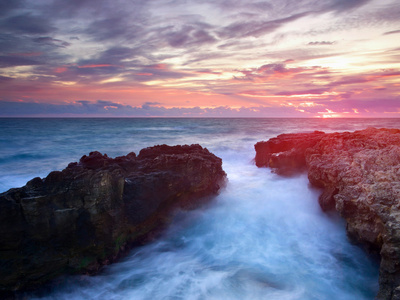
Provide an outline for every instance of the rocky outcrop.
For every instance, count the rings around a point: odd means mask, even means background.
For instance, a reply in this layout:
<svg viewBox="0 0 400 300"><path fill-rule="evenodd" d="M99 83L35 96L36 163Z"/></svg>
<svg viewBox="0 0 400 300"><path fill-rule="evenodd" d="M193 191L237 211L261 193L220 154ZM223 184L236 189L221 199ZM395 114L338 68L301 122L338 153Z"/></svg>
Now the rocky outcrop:
<svg viewBox="0 0 400 300"><path fill-rule="evenodd" d="M319 132L304 134L285 134L266 142L256 143L256 166L269 166L279 173L288 174L302 169L307 170L310 183L315 186L324 189L318 201L324 211L336 209L346 221L348 235L352 241L363 244L371 251L379 253L381 258L380 268L379 291L376 299L400 299L400 130L394 129L378 129L371 128L361 131L326 134Z"/></svg>
<svg viewBox="0 0 400 300"><path fill-rule="evenodd" d="M292 134L282 134L275 138L272 138L266 142L258 142L255 146L256 153L255 162L258 167L262 167L264 166L273 168L278 173L281 175L289 175L297 173L300 171L306 170L305 151L314 146L325 134L324 132L316 131L311 134L306 133Z"/></svg>
<svg viewBox="0 0 400 300"><path fill-rule="evenodd" d="M222 160L198 145L172 147L163 145L142 149L137 157L134 152L122 157L111 158L98 152L94 152L82 157L78 163L71 163L64 170L51 172L46 178L34 178L23 187L12 189L0 195L0 292L33 288L62 274L69 273L95 273L102 265L112 262L131 246L140 241L169 220L173 211L178 208L187 209L195 208L209 197L216 194L224 182L226 175L222 168Z"/></svg>

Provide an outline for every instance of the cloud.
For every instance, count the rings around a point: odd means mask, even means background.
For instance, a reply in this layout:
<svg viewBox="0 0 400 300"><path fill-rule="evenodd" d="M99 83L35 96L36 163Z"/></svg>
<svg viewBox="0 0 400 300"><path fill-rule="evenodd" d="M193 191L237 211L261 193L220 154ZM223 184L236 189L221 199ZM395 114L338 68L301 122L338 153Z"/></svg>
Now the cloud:
<svg viewBox="0 0 400 300"><path fill-rule="evenodd" d="M34 38L33 41L37 43L40 43L53 46L60 47L66 47L71 45L71 43L57 39L51 37L45 36L47 37L42 37Z"/></svg>
<svg viewBox="0 0 400 300"><path fill-rule="evenodd" d="M387 98L367 99L369 100L363 99L347 99L340 101L336 101L329 103L329 109L330 108L338 112L351 111L353 108L358 110L360 112L373 114L380 113L400 113L400 109L399 105L400 97L395 97L393 98ZM325 103L326 107L328 104Z"/></svg>
<svg viewBox="0 0 400 300"><path fill-rule="evenodd" d="M269 21L265 20L257 21L241 21L233 23L229 25L224 28L219 32L219 36L223 38L232 38L255 37L259 37L266 34L273 32L282 26L289 23L299 19L308 15L308 13L298 13L284 18L276 19Z"/></svg>
<svg viewBox="0 0 400 300"><path fill-rule="evenodd" d="M359 8L367 4L367 3L371 1L372 0L334 0L329 2L324 10L329 11L331 10L340 13L341 13Z"/></svg>
<svg viewBox="0 0 400 300"><path fill-rule="evenodd" d="M0 68L5 68L19 66L30 66L41 65L42 63L38 60L26 57L22 57L10 55L8 56L0 56Z"/></svg>
<svg viewBox="0 0 400 300"><path fill-rule="evenodd" d="M366 73L361 75L353 76L345 76L340 79L329 84L330 87L348 85L358 84L369 83L369 82L374 83L378 83L382 80L389 78L400 77L400 71L390 69L388 70L384 70L376 72Z"/></svg>
<svg viewBox="0 0 400 300"><path fill-rule="evenodd" d="M192 77L194 74L182 71L176 71L172 69L167 65L163 65L162 69L159 65L155 64L157 65L137 66L136 72L126 75L126 79L131 78L136 80L140 82L145 81L157 80L162 79L178 79L186 77Z"/></svg>
<svg viewBox="0 0 400 300"><path fill-rule="evenodd" d="M1 21L2 32L8 32L22 34L46 34L55 29L51 24L48 18L33 15L29 13L22 14L15 16L11 16Z"/></svg>
<svg viewBox="0 0 400 300"><path fill-rule="evenodd" d="M148 107L151 106L157 106L163 104L159 102L145 102L142 106L142 107L144 106Z"/></svg>
<svg viewBox="0 0 400 300"><path fill-rule="evenodd" d="M121 15L106 18L93 21L83 32L97 42L101 42L111 40L119 40L117 39L131 40L137 37L141 34L142 30L141 26L135 24L131 24L126 22L126 16Z"/></svg>
<svg viewBox="0 0 400 300"><path fill-rule="evenodd" d="M318 89L314 89L297 91L284 91L276 93L274 94L277 95L287 96L300 95L319 95L324 94L324 93L329 91L329 88L322 88Z"/></svg>
<svg viewBox="0 0 400 300"><path fill-rule="evenodd" d="M284 63L278 62L280 63L272 63L263 65L258 68L253 68L245 70L237 70L245 76L236 76L235 78L236 80L255 81L262 80L260 81L266 80L273 77L282 79L283 78L290 78L305 73L307 77L311 77L318 74L327 74L327 70L317 66L311 67L294 67L288 66Z"/></svg>
<svg viewBox="0 0 400 300"><path fill-rule="evenodd" d="M383 33L383 35L387 35L396 34L400 33L400 30L393 30L395 31L390 31Z"/></svg>
<svg viewBox="0 0 400 300"><path fill-rule="evenodd" d="M196 28L198 26L189 25L184 27L178 31L170 31L166 34L165 38L167 39L169 45L173 47L187 47L198 46L215 43L217 39L204 29L200 28Z"/></svg>
<svg viewBox="0 0 400 300"><path fill-rule="evenodd" d="M0 16L9 14L12 11L22 6L22 0L15 0L11 1L7 0L0 0Z"/></svg>
<svg viewBox="0 0 400 300"><path fill-rule="evenodd" d="M13 78L5 76L1 76L0 74L0 83L4 82L8 83L6 82L9 82L13 80Z"/></svg>
<svg viewBox="0 0 400 300"><path fill-rule="evenodd" d="M161 100L164 106L169 106L166 101L176 95L184 106L191 93L197 93L196 103L200 103L200 95L213 100L212 105L249 105L275 103L273 99L293 98L297 95L325 98L324 91L335 93L329 96L336 100L361 94L365 97L366 90L378 92L377 86L385 86L379 90L382 97L394 95L398 59L396 50L385 52L386 43L382 43L382 55L377 51L367 59L364 51L352 52L370 44L363 34L373 27L387 35L397 34L399 9L394 0L390 0L383 6L367 0L290 0L274 1L252 0L158 0L152 1L100 0L40 1L0 0L0 68L1 100L34 99L38 101L61 101L65 99L117 99L131 104ZM364 66L381 68L377 60L394 67L390 72L364 71ZM168 114L172 113L160 104L149 105L150 111ZM342 69L342 64L365 62L360 68ZM109 103L106 114L116 109L121 113L119 106ZM242 96L239 91L262 91L250 96ZM77 102L70 109L81 109L85 104ZM384 37L376 36L375 45L380 43ZM137 112L136 108L125 107L124 110ZM335 41L338 35L347 43ZM157 98L157 91L168 91ZM104 103L98 102L97 109ZM89 102L85 107L92 108Z"/></svg>
<svg viewBox="0 0 400 300"><path fill-rule="evenodd" d="M197 106L184 108L180 107L174 107L168 108L160 106L158 102L146 102L141 106L135 107L110 101L104 101L100 100L93 102L82 100L71 103L53 104L48 104L32 102L18 102L0 101L0 116L6 116L10 117L15 116L60 116L98 116L131 117L228 117L276 117L301 116L301 113L297 111L292 107L286 107L282 106L276 107L268 107L264 106L252 107L231 108L227 106L210 107L202 108Z"/></svg>
<svg viewBox="0 0 400 300"><path fill-rule="evenodd" d="M312 46L321 45L332 45L336 43L337 42L332 41L334 42L330 41L316 41L314 42L310 42L307 44Z"/></svg>
<svg viewBox="0 0 400 300"><path fill-rule="evenodd" d="M338 86L345 85L356 84L365 83L370 81L372 80L362 76L347 76L339 80L334 82L329 85L334 86Z"/></svg>
<svg viewBox="0 0 400 300"><path fill-rule="evenodd" d="M0 101L0 116L5 116L9 117L18 116L40 116L44 117L83 116L88 117L92 116L133 117L245 117L315 117L319 116L323 113L330 111L346 116L350 113L354 115L355 109L359 112L358 116L373 117L400 113L400 109L398 105L400 98L396 97L393 98L380 98L368 100L360 99L345 99L332 101L328 100L300 101L283 103L274 106L268 105L259 105L255 106L234 108L227 106L203 107L165 107L159 102L145 102L140 106L132 106L112 101L98 100L94 102L83 100L69 103L51 104L32 102L22 102Z"/></svg>

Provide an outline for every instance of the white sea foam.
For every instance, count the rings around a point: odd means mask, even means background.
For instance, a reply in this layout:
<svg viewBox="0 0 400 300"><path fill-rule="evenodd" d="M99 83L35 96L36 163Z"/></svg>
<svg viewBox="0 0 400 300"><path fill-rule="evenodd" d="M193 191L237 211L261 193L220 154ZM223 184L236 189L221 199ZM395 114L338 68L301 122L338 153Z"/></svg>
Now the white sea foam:
<svg viewBox="0 0 400 300"><path fill-rule="evenodd" d="M362 250L347 241L343 222L336 218L327 216L320 210L317 200L318 191L309 188L305 175L288 179L281 178L265 169L258 169L250 164L230 164L228 159L225 168L229 177L229 183L210 207L187 214L178 214L175 223L159 241L136 250L124 260L107 268L102 275L95 277L86 277L62 288L43 299L237 299L373 299L377 288L377 267Z"/></svg>

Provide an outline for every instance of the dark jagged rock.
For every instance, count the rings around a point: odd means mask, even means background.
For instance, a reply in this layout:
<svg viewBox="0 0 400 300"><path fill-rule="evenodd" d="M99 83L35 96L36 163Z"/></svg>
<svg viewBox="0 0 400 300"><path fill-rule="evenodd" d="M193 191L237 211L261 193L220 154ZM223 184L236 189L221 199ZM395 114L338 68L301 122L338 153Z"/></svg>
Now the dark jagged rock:
<svg viewBox="0 0 400 300"><path fill-rule="evenodd" d="M324 189L318 201L324 211L336 209L347 222L347 233L352 241L365 245L370 251L379 253L381 258L380 267L379 292L376 299L400 299L400 129L378 129L371 128L361 131L326 134L318 133L282 135L267 142L261 142L256 145L256 166L269 166L279 173L293 172L303 169L308 171L308 177L311 184ZM298 160L297 164L287 157ZM288 140L292 142L288 147Z"/></svg>
<svg viewBox="0 0 400 300"><path fill-rule="evenodd" d="M179 208L188 209L195 208L209 197L216 194L224 182L226 175L222 168L222 160L198 145L172 147L163 145L143 149L137 157L134 153L113 159L98 152L93 152L82 157L78 163L72 163L64 170L51 172L45 179L35 178L29 181L24 187L11 189L0 196L0 292L34 288L62 274L71 273L95 273L103 265L115 260L130 247L167 222L173 210Z"/></svg>

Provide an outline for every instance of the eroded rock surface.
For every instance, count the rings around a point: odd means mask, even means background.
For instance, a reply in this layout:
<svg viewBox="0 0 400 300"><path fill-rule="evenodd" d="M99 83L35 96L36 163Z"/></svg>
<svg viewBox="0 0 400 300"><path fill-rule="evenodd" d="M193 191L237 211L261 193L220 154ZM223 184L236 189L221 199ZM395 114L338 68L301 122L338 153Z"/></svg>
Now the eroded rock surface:
<svg viewBox="0 0 400 300"><path fill-rule="evenodd" d="M190 209L196 207L208 197L216 194L224 182L226 175L222 168L222 160L198 145L172 147L162 145L141 150L137 157L133 152L123 157L111 158L98 152L93 152L88 156L83 156L78 163L71 163L64 170L51 172L46 178L34 178L23 187L12 189L0 195L0 292L33 288L64 273L95 273L102 265L112 262L130 247L167 222L173 210L177 208Z"/></svg>
<svg viewBox="0 0 400 300"><path fill-rule="evenodd" d="M362 131L326 134L319 132L303 134L285 134L265 142L260 142L255 145L257 166L269 166L277 172L284 175L303 170L307 170L310 183L315 186L324 189L318 201L324 211L336 209L347 222L347 232L352 241L365 245L370 251L379 253L381 257L378 299L400 299L400 129L380 129L370 128Z"/></svg>

